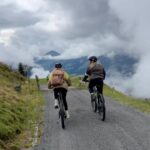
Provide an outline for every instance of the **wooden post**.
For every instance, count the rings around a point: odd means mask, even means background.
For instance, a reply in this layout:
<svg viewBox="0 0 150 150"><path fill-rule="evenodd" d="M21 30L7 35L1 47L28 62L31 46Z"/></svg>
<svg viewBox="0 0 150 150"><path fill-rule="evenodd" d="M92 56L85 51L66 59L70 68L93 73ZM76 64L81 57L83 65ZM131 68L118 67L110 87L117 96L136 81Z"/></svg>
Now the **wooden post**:
<svg viewBox="0 0 150 150"><path fill-rule="evenodd" d="M39 79L37 75L35 75L35 77L37 85L38 90L40 90L40 88Z"/></svg>

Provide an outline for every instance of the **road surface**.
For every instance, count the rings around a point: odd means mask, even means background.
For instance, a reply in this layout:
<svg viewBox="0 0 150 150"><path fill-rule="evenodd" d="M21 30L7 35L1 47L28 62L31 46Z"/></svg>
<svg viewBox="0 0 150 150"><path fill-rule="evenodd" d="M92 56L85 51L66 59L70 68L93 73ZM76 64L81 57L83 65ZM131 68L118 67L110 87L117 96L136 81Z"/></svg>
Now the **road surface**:
<svg viewBox="0 0 150 150"><path fill-rule="evenodd" d="M104 122L101 121L97 113L92 112L90 102L90 96L87 90L69 89L67 97L71 116L70 119L66 120L66 128L64 131L61 127L60 122L58 122L58 116L57 112L54 108L53 92L47 89L46 86L42 86L41 88L44 93L45 97L45 114L44 133L42 137L40 145L36 146L33 150L150 150L150 116L140 112L128 106L125 106L116 102L105 97L106 101L107 114L106 115L106 121Z"/></svg>

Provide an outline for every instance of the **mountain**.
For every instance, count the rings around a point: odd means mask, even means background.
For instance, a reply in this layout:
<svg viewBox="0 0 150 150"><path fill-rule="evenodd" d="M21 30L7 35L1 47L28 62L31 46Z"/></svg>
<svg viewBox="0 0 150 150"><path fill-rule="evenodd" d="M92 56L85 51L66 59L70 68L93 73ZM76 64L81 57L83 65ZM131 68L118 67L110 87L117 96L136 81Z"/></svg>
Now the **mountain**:
<svg viewBox="0 0 150 150"><path fill-rule="evenodd" d="M54 56L59 56L61 54L57 52L52 50L52 51L46 53L45 56L50 55L56 57Z"/></svg>
<svg viewBox="0 0 150 150"><path fill-rule="evenodd" d="M98 59L103 65L104 66L108 76L112 74L111 73L112 71L116 71L120 73L124 76L129 76L133 74L135 70L135 65L138 61L138 59L132 57L125 54L118 54L111 58L106 56L99 56ZM35 63L43 67L44 69L49 71L52 70L55 64L56 63L61 62L63 66L63 68L71 74L74 75L80 75L85 73L86 68L88 64L88 62L87 57L79 57L81 58L71 59L50 59L44 58L36 59L35 57ZM44 56L50 55L54 57L56 56L56 55L59 56L60 54L54 51L47 52ZM53 55L55 54L55 56Z"/></svg>

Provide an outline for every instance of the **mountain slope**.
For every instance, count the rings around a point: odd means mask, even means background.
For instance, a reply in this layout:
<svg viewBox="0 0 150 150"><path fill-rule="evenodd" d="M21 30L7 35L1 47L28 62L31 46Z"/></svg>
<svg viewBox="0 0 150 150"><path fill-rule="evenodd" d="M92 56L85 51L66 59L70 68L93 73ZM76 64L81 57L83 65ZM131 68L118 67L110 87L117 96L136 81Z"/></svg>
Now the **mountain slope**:
<svg viewBox="0 0 150 150"><path fill-rule="evenodd" d="M103 64L106 70L108 76L111 75L111 71L114 70L120 72L122 75L129 76L133 74L135 70L135 66L138 61L138 59L129 56L124 54L118 54L111 58L109 57L104 56L100 56L98 57L99 61ZM71 59L47 59L45 58L35 59L35 63L41 66L46 70L51 70L56 62L61 62L66 71L67 71L71 74L77 75L84 74L85 71L88 64L88 62L87 57L79 57L81 58ZM46 54L51 54L51 51L48 53ZM53 50L52 53L54 53Z"/></svg>

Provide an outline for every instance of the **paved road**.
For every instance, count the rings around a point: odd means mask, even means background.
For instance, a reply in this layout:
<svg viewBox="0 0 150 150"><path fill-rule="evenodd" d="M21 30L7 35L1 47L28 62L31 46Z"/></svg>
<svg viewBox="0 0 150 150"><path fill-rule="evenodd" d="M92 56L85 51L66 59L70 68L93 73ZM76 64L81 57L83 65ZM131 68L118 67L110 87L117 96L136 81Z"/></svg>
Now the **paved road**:
<svg viewBox="0 0 150 150"><path fill-rule="evenodd" d="M89 93L85 90L80 91L75 89L70 89L67 96L68 102L70 108L70 112L71 118L66 121L66 129L64 130L61 129L60 123L57 123L57 110L54 109L53 93L45 87L43 85L42 89L44 93L46 102L45 109L45 125L44 134L42 138L41 144L34 149L37 150L150 150L150 116L144 114L127 106L122 105L110 100L109 98L105 98L106 100L107 114L106 122L102 122L97 114L91 111Z"/></svg>

